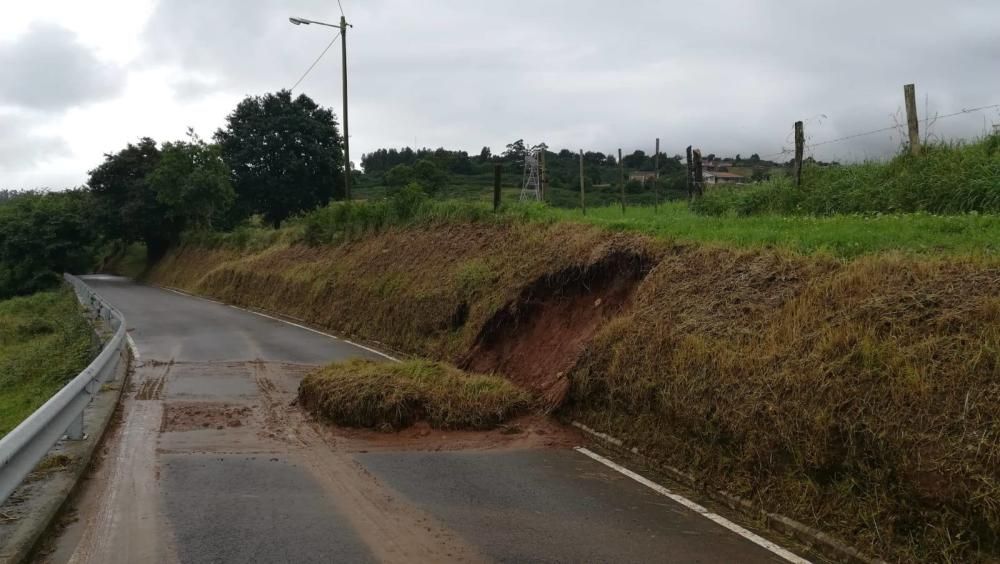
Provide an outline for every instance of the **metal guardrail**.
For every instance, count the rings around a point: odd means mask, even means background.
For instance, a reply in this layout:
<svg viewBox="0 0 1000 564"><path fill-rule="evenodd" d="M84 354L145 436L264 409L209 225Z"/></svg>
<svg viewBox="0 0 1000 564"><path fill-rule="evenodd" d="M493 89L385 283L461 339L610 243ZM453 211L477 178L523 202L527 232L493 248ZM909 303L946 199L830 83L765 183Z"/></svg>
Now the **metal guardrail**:
<svg viewBox="0 0 1000 564"><path fill-rule="evenodd" d="M99 297L77 277L65 273L64 278L72 285L81 303L89 308L95 319L102 319L114 332L96 359L45 403L14 429L0 440L0 505L15 490L55 444L64 436L71 440L79 440L85 438L84 421L84 410L106 381L114 380L119 366L127 357L126 323L122 314Z"/></svg>

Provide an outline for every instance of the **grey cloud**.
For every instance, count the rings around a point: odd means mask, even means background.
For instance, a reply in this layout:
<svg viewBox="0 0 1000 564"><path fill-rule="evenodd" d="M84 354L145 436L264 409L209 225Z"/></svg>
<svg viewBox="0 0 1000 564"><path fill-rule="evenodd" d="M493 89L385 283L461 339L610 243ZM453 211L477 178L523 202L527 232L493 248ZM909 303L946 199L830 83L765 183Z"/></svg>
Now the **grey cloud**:
<svg viewBox="0 0 1000 564"><path fill-rule="evenodd" d="M172 84L173 91L177 99L181 101L191 101L212 93L218 88L215 82L194 77L184 77Z"/></svg>
<svg viewBox="0 0 1000 564"><path fill-rule="evenodd" d="M382 146L419 145L459 147L475 152L484 144L497 149L515 138L549 142L550 146L612 151L618 148L652 150L653 137L661 137L666 152L679 152L691 142L717 154L774 153L784 147L793 121L826 114L825 120L808 123L807 136L818 142L892 125L891 115L901 104L902 83L915 82L931 113L999 101L1000 75L991 71L1000 55L994 24L1000 17L1000 5L992 0L956 0L945 5L935 0L788 2L778 0L706 2L692 12L689 3L653 0L613 3L585 0L529 1L445 0L419 3L400 0L344 1L354 27L350 32L352 146L357 154ZM230 92L258 93L289 86L333 35L328 28L290 26L287 16L337 21L336 4L323 0L222 0L209 3L192 0L161 1L146 29L147 63L174 65L216 80L216 88ZM886 156L899 146L891 134L880 134L815 148L816 157L850 159ZM339 50L336 46L302 86L303 91L340 112ZM935 126L940 137L980 134L982 116L945 120Z"/></svg>
<svg viewBox="0 0 1000 564"><path fill-rule="evenodd" d="M0 105L45 111L60 110L90 102L111 98L120 92L124 84L124 72L116 67L103 63L77 41L73 33L61 27L50 25L35 25L24 35L12 42L0 45L0 66L3 70L3 79L0 83Z"/></svg>
<svg viewBox="0 0 1000 564"><path fill-rule="evenodd" d="M7 173L21 172L30 170L45 160L68 155L70 151L66 142L58 137L34 134L30 129L30 120L24 116L6 115L0 115L0 171Z"/></svg>

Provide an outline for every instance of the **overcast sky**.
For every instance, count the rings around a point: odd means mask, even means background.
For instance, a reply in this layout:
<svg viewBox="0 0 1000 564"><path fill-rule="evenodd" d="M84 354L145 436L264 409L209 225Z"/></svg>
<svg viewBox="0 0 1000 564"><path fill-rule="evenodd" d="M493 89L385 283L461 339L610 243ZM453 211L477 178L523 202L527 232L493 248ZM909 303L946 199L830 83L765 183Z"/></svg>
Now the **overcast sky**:
<svg viewBox="0 0 1000 564"><path fill-rule="evenodd" d="M514 139L546 143L553 147L611 152L619 148L652 152L655 136L666 153L680 153L688 143L719 155L767 155L788 148L792 122L804 119L809 143L890 126L902 103L902 84L916 82L920 112L944 114L972 107L1000 103L1000 3L996 0L742 0L707 2L631 1L342 0L349 20L350 115L352 160L377 147L441 146L477 152L485 144L497 152ZM208 138L242 97L290 87L331 39L331 29L289 25L288 15L335 22L340 16L336 0L38 0L4 3L0 10L0 188L66 187L81 184L103 155L145 135L163 141L181 138L189 125ZM816 158L854 160L886 156L899 146L898 133L887 132L814 148ZM341 113L339 44L329 52L298 90ZM1000 122L996 109L938 121L930 131L940 137L973 137Z"/></svg>

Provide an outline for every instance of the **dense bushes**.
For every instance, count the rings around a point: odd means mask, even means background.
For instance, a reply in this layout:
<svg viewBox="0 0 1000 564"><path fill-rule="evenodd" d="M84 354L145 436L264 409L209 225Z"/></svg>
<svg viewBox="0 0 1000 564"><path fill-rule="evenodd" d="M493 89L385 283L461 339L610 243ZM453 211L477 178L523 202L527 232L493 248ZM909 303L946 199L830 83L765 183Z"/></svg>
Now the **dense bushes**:
<svg viewBox="0 0 1000 564"><path fill-rule="evenodd" d="M786 176L749 187L710 190L703 198L692 203L693 210L706 215L736 214L745 215L770 213L828 215L834 214L928 212L942 214L1000 212L1000 133L971 144L957 143L928 145L920 156L900 155L886 163L870 162L856 165L804 168L802 188L795 188Z"/></svg>
<svg viewBox="0 0 1000 564"><path fill-rule="evenodd" d="M63 272L86 272L94 265L96 253L96 230L90 214L90 195L82 190L56 193L23 193L0 204L0 299L31 293L57 285Z"/></svg>

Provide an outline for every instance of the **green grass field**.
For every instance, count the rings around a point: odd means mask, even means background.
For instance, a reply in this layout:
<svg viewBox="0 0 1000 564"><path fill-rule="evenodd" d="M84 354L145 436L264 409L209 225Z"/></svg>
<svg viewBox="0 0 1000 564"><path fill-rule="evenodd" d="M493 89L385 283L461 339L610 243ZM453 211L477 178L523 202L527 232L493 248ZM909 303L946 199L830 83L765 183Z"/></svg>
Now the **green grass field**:
<svg viewBox="0 0 1000 564"><path fill-rule="evenodd" d="M692 212L686 203L676 202L661 206L656 210L652 207L628 207L624 215L619 207L590 208L585 216L578 210L548 209L544 212L559 219L590 223L614 230L634 231L682 242L705 242L747 247L780 247L806 254L820 252L844 258L892 250L922 254L946 254L995 255L1000 253L1000 216L979 214L937 215L921 213L882 215L849 215L815 216L769 214L749 216L705 216Z"/></svg>
<svg viewBox="0 0 1000 564"><path fill-rule="evenodd" d="M56 290L37 293L29 296L0 301L0 436L5 435L47 400L67 382L88 364L92 357L92 331L81 314L75 296L68 288Z"/></svg>
<svg viewBox="0 0 1000 564"><path fill-rule="evenodd" d="M678 192L661 193L662 199L673 198L654 210L655 194L650 190L626 195L627 210L620 210L620 190L607 186L587 193L588 212L584 216L579 209L579 192L563 187L551 188L546 206L519 204L519 188L504 185L500 221L572 221L592 224L612 230L638 232L669 240L749 247L778 247L802 253L823 253L842 258L889 251L930 255L997 255L1000 244L1000 134L968 142L929 144L920 156L900 155L888 161L828 167L807 166L800 189L792 185L785 175L751 186L709 188L704 197L690 204ZM339 236L351 236L393 225L441 221L491 221L492 188L483 175L455 178L433 198L394 205L399 190L368 188L366 204L335 204L310 213L299 221L320 236L305 238L310 242L332 242Z"/></svg>
<svg viewBox="0 0 1000 564"><path fill-rule="evenodd" d="M396 226L481 222L550 222L565 221L595 225L608 230L636 232L680 243L704 243L745 248L775 247L805 254L821 253L843 259L884 252L926 255L995 256L1000 253L1000 215L975 213L946 215L924 213L815 215L781 215L773 213L745 216L735 214L705 215L692 211L687 202L672 202L658 206L630 206L624 212L616 205L588 209L585 216L579 209L556 208L537 204L506 203L496 215L489 204L464 200L395 200L391 198L364 202L335 202L288 223L278 231L265 227L245 227L229 233L191 233L186 239L199 244L263 248L282 240L288 243L332 244Z"/></svg>

